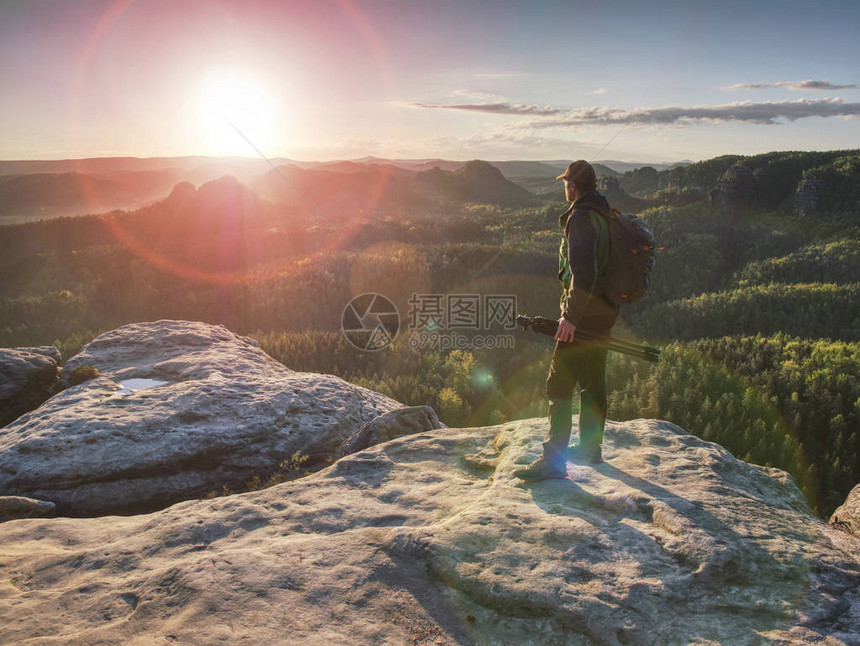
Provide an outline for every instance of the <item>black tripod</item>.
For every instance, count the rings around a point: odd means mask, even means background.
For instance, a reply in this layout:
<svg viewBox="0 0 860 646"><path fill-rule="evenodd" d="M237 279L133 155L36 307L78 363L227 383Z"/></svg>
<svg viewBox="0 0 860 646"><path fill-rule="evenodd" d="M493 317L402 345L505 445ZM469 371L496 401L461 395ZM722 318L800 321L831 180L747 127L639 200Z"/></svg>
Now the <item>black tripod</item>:
<svg viewBox="0 0 860 646"><path fill-rule="evenodd" d="M576 330L575 337L587 341L594 341L609 350L629 355L644 360L657 363L661 350L657 347L638 344L613 337L605 337L597 338L584 331ZM539 316L531 317L524 315L517 315L517 322L525 331L530 326L537 332L554 337L558 328L558 321Z"/></svg>

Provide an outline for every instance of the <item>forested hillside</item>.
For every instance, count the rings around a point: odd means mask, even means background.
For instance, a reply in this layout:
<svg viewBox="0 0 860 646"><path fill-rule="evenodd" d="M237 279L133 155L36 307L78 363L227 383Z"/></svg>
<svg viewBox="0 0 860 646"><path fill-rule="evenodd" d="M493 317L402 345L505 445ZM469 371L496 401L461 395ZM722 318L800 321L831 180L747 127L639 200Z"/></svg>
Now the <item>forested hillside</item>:
<svg viewBox="0 0 860 646"><path fill-rule="evenodd" d="M619 180L622 189L633 196L654 200L665 199L681 193L720 202L726 200L758 209L793 209L802 212L808 209L815 213L830 213L840 211L855 211L860 197L860 155L857 150L819 152L787 151L748 156L728 155L684 166L680 165L661 171L646 166L624 174Z"/></svg>
<svg viewBox="0 0 860 646"><path fill-rule="evenodd" d="M518 312L556 316L560 289L555 277L562 202L522 207L522 195L509 187L512 202L491 205L467 203L470 176L485 191L501 178L479 163L467 172L424 175L424 184L461 195L439 207L398 206L392 186L384 209L341 210L322 214L265 200L237 181L225 179L198 187L182 183L165 201L137 211L4 227L0 239L0 345L15 346L55 343L67 357L97 333L128 322L166 318L204 320L258 337L264 350L293 369L333 373L411 404L431 404L448 425L480 425L545 414L544 384L552 340L530 332L494 329L480 333L513 339L509 347L441 347L441 334L416 349L415 332L407 328L410 294L516 295ZM860 479L857 436L860 425L860 219L853 208L832 208L825 196L814 216L796 216L789 195L802 180L828 176L833 187L855 171L849 160L858 152L778 153L746 159L758 187L773 187L773 204L716 202L691 184L715 182L740 158L723 158L653 174L681 182L650 192L651 173L631 171L617 179L621 190L636 183L648 206L641 213L664 248L658 257L651 297L625 311L616 333L665 346L657 367L615 355L610 358L611 418L666 418L750 461L784 468L793 474L818 513L828 514ZM376 352L359 351L340 332L342 312L352 296L364 292L382 293L396 304L403 325L393 345ZM785 169L795 186L784 194L782 174Z"/></svg>

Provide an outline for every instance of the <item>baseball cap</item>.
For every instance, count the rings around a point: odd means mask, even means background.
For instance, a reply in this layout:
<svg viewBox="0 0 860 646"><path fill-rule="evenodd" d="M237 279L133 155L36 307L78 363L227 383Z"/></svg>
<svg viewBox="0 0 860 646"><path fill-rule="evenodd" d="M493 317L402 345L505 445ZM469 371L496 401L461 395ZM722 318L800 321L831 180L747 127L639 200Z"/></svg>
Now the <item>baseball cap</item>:
<svg viewBox="0 0 860 646"><path fill-rule="evenodd" d="M584 160L578 160L570 163L564 173L556 177L556 179L563 179L574 182L578 186L592 187L596 185L596 174L592 165Z"/></svg>

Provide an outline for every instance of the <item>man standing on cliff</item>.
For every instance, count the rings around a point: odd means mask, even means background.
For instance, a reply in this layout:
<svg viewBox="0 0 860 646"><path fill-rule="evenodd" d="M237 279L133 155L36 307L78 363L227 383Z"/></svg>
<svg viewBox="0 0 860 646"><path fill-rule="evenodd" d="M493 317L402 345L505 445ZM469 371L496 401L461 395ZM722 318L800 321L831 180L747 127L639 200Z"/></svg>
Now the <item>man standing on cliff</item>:
<svg viewBox="0 0 860 646"><path fill-rule="evenodd" d="M563 180L567 200L573 205L558 218L564 233L560 248L558 277L564 289L555 348L546 384L546 390L549 402L549 431L543 446L543 456L528 466L514 471L514 475L523 480L533 481L566 477L567 459L580 463L596 464L602 462L601 446L607 409L606 380L606 350L595 344L578 339L577 330L587 331L590 336L599 338L608 336L617 317L618 307L604 298L600 280L609 260L609 232L606 217L610 208L606 198L596 190L596 177L594 169L588 162L581 160L571 163L564 174L556 177ZM578 383L580 387L579 443L568 449L572 425L572 404L573 390Z"/></svg>

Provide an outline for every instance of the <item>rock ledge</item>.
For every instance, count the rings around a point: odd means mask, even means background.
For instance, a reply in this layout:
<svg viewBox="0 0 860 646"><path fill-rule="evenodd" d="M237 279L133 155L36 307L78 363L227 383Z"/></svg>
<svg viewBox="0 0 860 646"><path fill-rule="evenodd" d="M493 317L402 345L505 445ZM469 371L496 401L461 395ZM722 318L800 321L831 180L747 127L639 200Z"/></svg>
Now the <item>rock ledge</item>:
<svg viewBox="0 0 860 646"><path fill-rule="evenodd" d="M669 423L645 420L608 424L603 465L568 468L568 479L525 485L511 476L514 468L536 457L546 420L525 420L496 427L433 430L391 440L346 457L318 473L259 492L206 501L189 501L150 515L125 518L23 520L0 524L0 623L9 642L84 644L132 643L241 644L289 643L535 645L833 644L857 644L860 633L860 573L853 538L812 516L788 474L739 462L722 448L687 434Z"/></svg>

